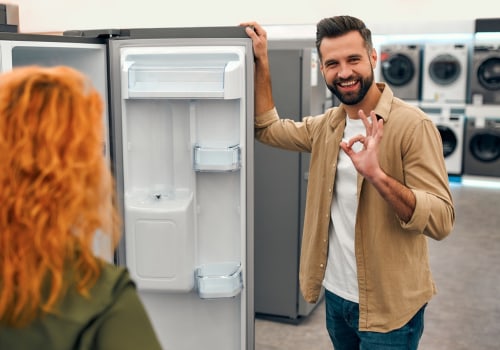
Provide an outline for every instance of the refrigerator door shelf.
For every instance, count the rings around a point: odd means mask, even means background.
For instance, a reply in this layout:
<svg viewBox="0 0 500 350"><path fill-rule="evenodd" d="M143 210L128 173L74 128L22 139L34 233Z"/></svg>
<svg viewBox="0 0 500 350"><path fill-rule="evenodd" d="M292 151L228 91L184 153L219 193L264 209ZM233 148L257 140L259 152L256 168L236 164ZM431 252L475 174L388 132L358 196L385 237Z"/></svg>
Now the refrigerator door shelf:
<svg viewBox="0 0 500 350"><path fill-rule="evenodd" d="M240 153L241 153L239 145L236 145L225 148L203 148L197 144L194 148L194 170L198 172L222 172L235 171L241 169L241 158Z"/></svg>
<svg viewBox="0 0 500 350"><path fill-rule="evenodd" d="M200 266L196 269L195 274L197 289L199 297L203 299L226 298L234 297L240 293L243 287L242 276L242 270L240 262L222 262L203 265Z"/></svg>
<svg viewBox="0 0 500 350"><path fill-rule="evenodd" d="M145 98L198 98L234 99L243 98L245 90L244 86L245 76L243 51L240 47L227 47L219 48L213 52L212 47L204 47L174 47L152 48L131 48L123 49L122 68L122 93L124 99Z"/></svg>

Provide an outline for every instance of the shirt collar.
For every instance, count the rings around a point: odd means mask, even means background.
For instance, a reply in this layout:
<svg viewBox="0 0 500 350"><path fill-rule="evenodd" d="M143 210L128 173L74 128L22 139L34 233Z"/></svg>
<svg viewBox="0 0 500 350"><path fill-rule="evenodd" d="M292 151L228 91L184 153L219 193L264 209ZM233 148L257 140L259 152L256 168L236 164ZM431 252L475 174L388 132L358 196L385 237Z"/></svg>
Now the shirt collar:
<svg viewBox="0 0 500 350"><path fill-rule="evenodd" d="M393 92L387 84L383 83L377 83L377 86L382 93L382 94L376 106L374 111L378 118L382 118L386 122L387 122L391 108L394 96Z"/></svg>

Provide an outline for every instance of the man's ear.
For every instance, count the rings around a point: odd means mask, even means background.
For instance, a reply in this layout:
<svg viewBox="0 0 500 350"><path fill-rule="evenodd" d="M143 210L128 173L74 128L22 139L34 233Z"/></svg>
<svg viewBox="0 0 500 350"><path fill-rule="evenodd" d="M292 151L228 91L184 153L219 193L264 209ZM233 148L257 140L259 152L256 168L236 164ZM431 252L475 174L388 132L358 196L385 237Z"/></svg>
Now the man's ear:
<svg viewBox="0 0 500 350"><path fill-rule="evenodd" d="M374 69L376 68L378 60L378 56L377 52L375 48L372 48L370 56L370 60L373 68Z"/></svg>

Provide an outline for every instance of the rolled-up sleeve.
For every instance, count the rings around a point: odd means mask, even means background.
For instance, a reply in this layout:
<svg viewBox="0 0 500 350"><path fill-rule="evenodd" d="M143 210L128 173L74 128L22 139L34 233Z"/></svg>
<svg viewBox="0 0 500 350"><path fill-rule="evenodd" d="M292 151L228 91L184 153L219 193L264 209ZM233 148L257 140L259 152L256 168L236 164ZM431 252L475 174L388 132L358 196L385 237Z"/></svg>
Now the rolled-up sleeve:
<svg viewBox="0 0 500 350"><path fill-rule="evenodd" d="M455 219L455 213L448 181L448 177L442 153L442 143L439 133L432 122L425 120L418 124L412 131L412 135L408 143L407 156L405 163L405 181L407 186L412 189L416 199L416 206L411 219L407 223L401 222L402 229L420 232L434 239L439 240L443 239L452 231Z"/></svg>
<svg viewBox="0 0 500 350"><path fill-rule="evenodd" d="M280 118L275 108L255 117L254 128L255 126L255 136L257 140L267 145L293 151L301 151L310 152L312 141L311 133L312 125L311 127L313 117L310 116L306 117L301 121L296 121L292 119Z"/></svg>
<svg viewBox="0 0 500 350"><path fill-rule="evenodd" d="M262 129L267 127L273 123L279 120L279 117L276 108L274 108L260 115L255 116L255 118L254 125L255 129Z"/></svg>
<svg viewBox="0 0 500 350"><path fill-rule="evenodd" d="M430 237L437 240L443 240L452 230L455 216L453 206L447 199L442 199L424 191L418 190L412 190L416 198L416 205L414 213L409 222L399 221L403 229L421 232Z"/></svg>

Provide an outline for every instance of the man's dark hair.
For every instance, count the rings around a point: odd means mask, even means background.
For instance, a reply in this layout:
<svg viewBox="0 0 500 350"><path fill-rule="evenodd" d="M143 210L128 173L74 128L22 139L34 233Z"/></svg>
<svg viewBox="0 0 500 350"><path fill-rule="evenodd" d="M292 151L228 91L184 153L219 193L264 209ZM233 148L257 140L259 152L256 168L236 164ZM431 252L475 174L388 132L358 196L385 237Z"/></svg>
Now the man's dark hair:
<svg viewBox="0 0 500 350"><path fill-rule="evenodd" d="M335 17L325 18L317 23L316 42L316 47L320 56L321 56L320 47L322 40L326 37L338 37L353 31L358 31L364 40L368 52L372 51L373 45L371 35L371 31L366 26L364 22L357 18L350 16L333 16Z"/></svg>

